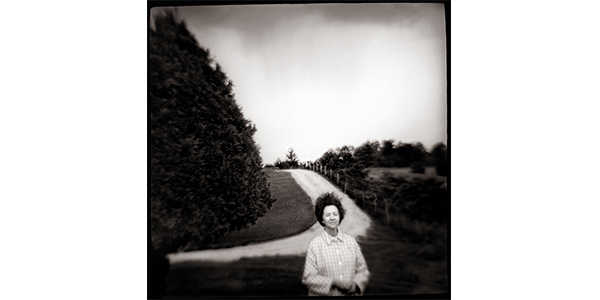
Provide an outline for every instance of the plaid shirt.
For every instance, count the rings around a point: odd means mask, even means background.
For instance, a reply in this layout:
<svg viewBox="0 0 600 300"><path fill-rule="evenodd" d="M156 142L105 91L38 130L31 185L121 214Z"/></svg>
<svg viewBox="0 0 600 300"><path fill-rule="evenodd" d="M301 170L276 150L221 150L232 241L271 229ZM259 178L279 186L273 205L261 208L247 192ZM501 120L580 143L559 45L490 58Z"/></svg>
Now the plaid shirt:
<svg viewBox="0 0 600 300"><path fill-rule="evenodd" d="M349 278L359 287L361 292L364 291L370 275L359 245L354 238L341 232L338 227L338 233L336 237L330 236L325 230L318 236L312 239L308 248L302 282L305 285L309 288L309 296L316 296L320 295L333 296L340 296L344 295L340 290L332 286L332 277Z"/></svg>

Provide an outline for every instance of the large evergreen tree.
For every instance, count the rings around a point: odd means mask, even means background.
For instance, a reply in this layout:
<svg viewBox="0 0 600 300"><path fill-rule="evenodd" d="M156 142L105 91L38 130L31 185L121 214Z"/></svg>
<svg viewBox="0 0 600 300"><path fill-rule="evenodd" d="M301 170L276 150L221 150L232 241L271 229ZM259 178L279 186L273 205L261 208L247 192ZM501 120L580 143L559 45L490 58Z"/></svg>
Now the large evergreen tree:
<svg viewBox="0 0 600 300"><path fill-rule="evenodd" d="M232 83L210 57L208 51L200 47L183 22L177 21L173 11L156 17L153 29L149 30L148 54L150 129L150 149L151 161L150 184L150 245L153 255L161 256L172 251L199 249L223 233L245 227L267 212L274 201L269 190L266 176L262 171L262 160L259 154L259 149L253 138L256 128L249 120L245 119L233 96Z"/></svg>

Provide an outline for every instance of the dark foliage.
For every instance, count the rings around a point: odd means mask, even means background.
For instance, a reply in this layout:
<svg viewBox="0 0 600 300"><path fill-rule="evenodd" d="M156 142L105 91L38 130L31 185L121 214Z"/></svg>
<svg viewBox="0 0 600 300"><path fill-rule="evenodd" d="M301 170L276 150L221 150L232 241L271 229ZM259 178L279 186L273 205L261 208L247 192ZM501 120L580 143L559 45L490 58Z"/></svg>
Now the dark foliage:
<svg viewBox="0 0 600 300"><path fill-rule="evenodd" d="M424 164L419 162L414 162L416 163L411 163L410 169L411 167L411 173L422 174L426 173L425 172Z"/></svg>
<svg viewBox="0 0 600 300"><path fill-rule="evenodd" d="M289 163L286 161L282 161L278 158L275 163L274 166L280 169L289 169L290 167Z"/></svg>
<svg viewBox="0 0 600 300"><path fill-rule="evenodd" d="M372 164L379 166L411 167L411 173L425 174L425 166L435 163L438 165L445 164L446 154L444 144L440 143L429 154L420 143L407 144L398 142L395 146L393 140L385 140L381 143L368 141L355 149L351 146L345 146L327 151L315 162L334 172L324 172L325 176L349 195L360 206L373 217L406 233L415 228L409 230L408 224L412 222L424 222L424 224L435 224L445 226L449 207L447 191L444 182L434 178L424 179L417 177L402 175L395 177L388 172L379 180L370 179L366 168ZM419 230L413 232L416 240L420 239L425 231Z"/></svg>
<svg viewBox="0 0 600 300"><path fill-rule="evenodd" d="M360 164L363 168L374 167L395 167L399 168L408 167L412 168L416 165L429 166L445 164L445 147L443 143L437 144L433 151L444 152L444 154L438 153L428 152L421 143L405 143L399 142L395 143L394 140L383 140L381 143L368 141L364 143L355 149L351 146L344 146L339 148L327 150L318 161L323 165L333 169L339 169L348 168L351 164L356 163ZM415 167L413 171L420 174L418 167ZM438 148L443 146L443 150Z"/></svg>
<svg viewBox="0 0 600 300"><path fill-rule="evenodd" d="M393 176L387 171L380 180L374 182L377 195L379 199L386 201L409 218L430 223L445 223L447 219L448 204L447 191L443 186L443 182L437 180L433 178L426 179L416 178L411 178L404 176Z"/></svg>
<svg viewBox="0 0 600 300"><path fill-rule="evenodd" d="M321 156L317 161L319 163L324 166L327 166L328 169L335 169L333 170L351 168L356 162L354 155L354 146L344 146L334 149L330 149Z"/></svg>
<svg viewBox="0 0 600 300"><path fill-rule="evenodd" d="M286 162L289 168L296 168L299 166L299 162L298 161L297 156L293 148L290 148L287 153L286 156Z"/></svg>
<svg viewBox="0 0 600 300"><path fill-rule="evenodd" d="M433 148L431 152L431 155L435 163L437 175L443 176L447 176L448 172L447 163L447 151L446 146L442 143L437 143Z"/></svg>
<svg viewBox="0 0 600 300"><path fill-rule="evenodd" d="M234 98L231 82L222 71L220 66L210 58L208 51L200 47L183 22L178 22L171 11L155 18L155 30L149 30L148 58L149 86L151 177L150 214L152 251L160 255L179 250L191 250L201 248L217 236L229 231L244 228L268 211L274 201L269 190L266 176L262 171L262 163L258 147L253 138L256 128L249 120L245 119Z"/></svg>
<svg viewBox="0 0 600 300"><path fill-rule="evenodd" d="M355 149L354 153L354 157L358 163L359 163L364 167L370 167L375 165L376 154L377 154L379 147L379 142L375 141L376 142L367 141L360 146Z"/></svg>

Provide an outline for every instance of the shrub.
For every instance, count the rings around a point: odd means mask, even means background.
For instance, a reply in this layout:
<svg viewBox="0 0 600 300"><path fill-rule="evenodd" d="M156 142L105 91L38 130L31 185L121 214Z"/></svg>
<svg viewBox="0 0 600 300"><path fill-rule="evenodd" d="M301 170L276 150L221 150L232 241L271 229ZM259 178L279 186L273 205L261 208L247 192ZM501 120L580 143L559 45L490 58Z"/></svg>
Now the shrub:
<svg viewBox="0 0 600 300"><path fill-rule="evenodd" d="M411 169L411 173L423 174L425 173L425 169L423 164L421 163L411 163L410 167Z"/></svg>
<svg viewBox="0 0 600 300"><path fill-rule="evenodd" d="M447 176L447 167L446 163L440 163L436 164L436 171L437 175L442 176Z"/></svg>

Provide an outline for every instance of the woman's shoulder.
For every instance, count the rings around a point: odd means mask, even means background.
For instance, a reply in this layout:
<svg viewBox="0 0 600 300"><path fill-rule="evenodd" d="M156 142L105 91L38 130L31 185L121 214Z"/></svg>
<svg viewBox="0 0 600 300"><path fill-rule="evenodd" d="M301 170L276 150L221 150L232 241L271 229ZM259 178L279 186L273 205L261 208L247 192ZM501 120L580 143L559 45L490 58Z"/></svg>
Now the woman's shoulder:
<svg viewBox="0 0 600 300"><path fill-rule="evenodd" d="M353 244L357 244L357 242L355 238L353 236L343 233L344 237L344 239L348 241L349 243Z"/></svg>
<svg viewBox="0 0 600 300"><path fill-rule="evenodd" d="M320 243L323 239L322 235L320 234L314 237L310 240L309 247L314 246L315 246Z"/></svg>

